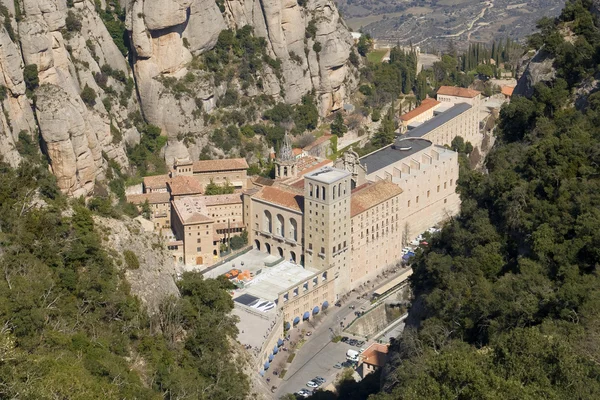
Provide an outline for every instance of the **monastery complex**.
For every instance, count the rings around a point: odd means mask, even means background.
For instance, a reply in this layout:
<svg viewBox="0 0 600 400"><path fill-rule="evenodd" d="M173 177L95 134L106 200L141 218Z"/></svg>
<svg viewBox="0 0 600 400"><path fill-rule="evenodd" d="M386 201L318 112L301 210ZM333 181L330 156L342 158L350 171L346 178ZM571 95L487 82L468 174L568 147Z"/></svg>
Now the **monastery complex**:
<svg viewBox="0 0 600 400"><path fill-rule="evenodd" d="M241 284L241 294L234 299L236 306L254 316L257 307L268 314L272 308L277 321L289 326L334 303L339 297L375 277L401 259L403 247L421 233L458 213L461 205L456 186L459 175L458 154L447 147L457 135L475 145L481 143L478 115L481 95L473 90L441 87L437 100L429 99L401 118L402 132L391 145L361 157L350 149L334 162L294 148L288 135L275 158L275 179L247 175L248 165L245 159L199 161L177 160L168 175L145 177L142 194L128 195L128 201L150 207L154 229L165 237L175 262L184 267L198 269L209 277L226 272L219 269L224 262L220 257L220 247L232 237L246 232L252 250L275 260L249 271L251 285ZM208 196L203 193L210 183L218 185L232 185L234 193ZM267 333L262 352L278 338Z"/></svg>

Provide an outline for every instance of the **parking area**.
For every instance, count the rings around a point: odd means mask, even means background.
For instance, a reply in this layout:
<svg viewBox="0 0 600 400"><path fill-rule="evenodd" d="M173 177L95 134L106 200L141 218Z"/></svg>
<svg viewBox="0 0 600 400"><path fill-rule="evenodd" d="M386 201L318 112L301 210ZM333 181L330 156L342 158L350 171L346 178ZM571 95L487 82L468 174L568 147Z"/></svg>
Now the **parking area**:
<svg viewBox="0 0 600 400"><path fill-rule="evenodd" d="M294 393L301 389L308 389L307 382L318 376L325 378L326 382L320 387L325 389L336 381L343 369L334 367L335 364L346 362L346 352L351 349L358 351L359 347L342 342L335 343L329 342L310 359L304 361L303 365L298 365L298 369L295 371L290 370L290 374L286 378L281 384L278 392L281 396L286 393ZM371 343L364 343L362 347L365 348ZM309 342L304 345L308 346L312 344ZM313 345L319 345L316 340Z"/></svg>

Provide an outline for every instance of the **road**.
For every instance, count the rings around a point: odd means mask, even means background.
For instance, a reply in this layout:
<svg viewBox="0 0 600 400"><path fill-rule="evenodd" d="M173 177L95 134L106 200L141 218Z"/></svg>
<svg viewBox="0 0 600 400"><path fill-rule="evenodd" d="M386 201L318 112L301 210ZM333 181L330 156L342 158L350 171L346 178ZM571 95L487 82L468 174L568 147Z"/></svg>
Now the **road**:
<svg viewBox="0 0 600 400"><path fill-rule="evenodd" d="M354 319L354 311L349 307L353 305L359 310L362 305L370 303L368 299L357 300L355 296L351 301L347 302L340 308L334 307L313 331L312 335L308 337L306 342L296 353L295 359L288 369L284 380L280 383L277 393L277 398L287 393L293 393L306 386L307 382L317 376L321 376L327 380L326 386L334 381L336 376L341 370L333 368L334 363L345 361L346 351L351 348L359 350L344 343L335 343L331 342L335 332L339 332L339 324L346 319L345 325ZM309 329L308 325L300 328Z"/></svg>
<svg viewBox="0 0 600 400"><path fill-rule="evenodd" d="M327 314L314 329L305 322L298 329L312 330L312 334L297 352L293 362L288 368L284 379L279 384L276 394L276 399L287 393L293 393L306 386L307 382L317 376L321 376L327 380L326 387L334 381L337 375L341 370L333 368L333 364L345 361L347 349L360 350L345 343L331 343L334 333L340 333L340 321L346 326L355 318L354 311L349 307L354 306L357 311L363 306L370 307L370 295L366 299L358 298L358 292L351 292L342 307L333 307L329 309ZM406 269L398 268L398 272L391 274L384 280L373 285L377 288L395 278ZM361 347L365 348L373 342L367 342ZM370 288L367 293L371 293L374 289ZM364 340L364 338L356 337L357 339ZM351 335L343 334L350 337Z"/></svg>

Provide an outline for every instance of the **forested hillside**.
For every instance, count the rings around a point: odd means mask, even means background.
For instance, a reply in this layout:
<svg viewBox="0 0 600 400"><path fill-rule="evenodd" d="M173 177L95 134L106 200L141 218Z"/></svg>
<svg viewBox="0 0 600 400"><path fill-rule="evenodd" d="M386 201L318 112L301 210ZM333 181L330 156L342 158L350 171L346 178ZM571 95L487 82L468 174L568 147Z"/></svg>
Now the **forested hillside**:
<svg viewBox="0 0 600 400"><path fill-rule="evenodd" d="M94 221L94 214L104 208L103 202L91 201L88 208L80 201L69 202L60 192L44 161L36 155L35 144L19 150L30 156L15 170L0 161L0 399L243 399L249 393L249 380L243 373L245 362L232 343L237 333L235 323L230 314L234 304L226 290L229 281L204 280L200 274L185 274L178 284L181 298L169 297L162 301L157 312L149 316L140 302L130 293L129 284L124 278L125 270L139 268L139 260L132 251L120 253L106 249L105 237L109 232L99 230ZM108 205L114 218L120 215Z"/></svg>
<svg viewBox="0 0 600 400"><path fill-rule="evenodd" d="M463 202L461 214L447 225L415 262L412 283L416 297L411 315L418 328L407 329L400 340L393 345L393 360L385 372L383 392L370 398L378 400L403 399L600 399L600 210L600 92L596 92L600 58L600 31L591 0L570 0L557 20L540 20L540 31L530 42L553 59L557 77L551 82L536 84L532 98L516 97L502 111L497 145L487 158L487 174L471 171L464 166L459 184ZM576 95L588 98L588 107L577 109L573 102Z"/></svg>

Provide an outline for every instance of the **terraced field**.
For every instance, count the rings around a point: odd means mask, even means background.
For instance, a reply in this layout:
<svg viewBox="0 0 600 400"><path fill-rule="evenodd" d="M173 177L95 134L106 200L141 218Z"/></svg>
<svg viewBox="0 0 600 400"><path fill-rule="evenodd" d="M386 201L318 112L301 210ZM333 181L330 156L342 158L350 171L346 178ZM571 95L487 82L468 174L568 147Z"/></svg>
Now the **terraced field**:
<svg viewBox="0 0 600 400"><path fill-rule="evenodd" d="M445 48L451 41L460 49L466 48L469 42L489 42L495 38L509 37L513 39L522 39L535 30L535 22L543 16L557 16L564 5L565 0L534 0L530 1L518 0L420 0L336 0L339 7L348 25L354 30L362 30L369 33L381 43L399 44L406 45L412 43L420 46L424 51Z"/></svg>

